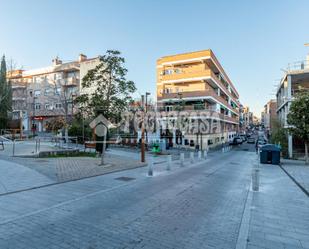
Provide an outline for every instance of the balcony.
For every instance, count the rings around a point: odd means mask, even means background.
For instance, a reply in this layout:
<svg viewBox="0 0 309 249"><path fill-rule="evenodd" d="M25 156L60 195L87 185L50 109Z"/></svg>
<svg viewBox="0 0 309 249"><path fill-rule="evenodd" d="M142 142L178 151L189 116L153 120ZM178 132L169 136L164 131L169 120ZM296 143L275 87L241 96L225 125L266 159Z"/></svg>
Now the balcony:
<svg viewBox="0 0 309 249"><path fill-rule="evenodd" d="M184 71L180 71L180 73L173 72L175 73L162 75L160 77L161 82L162 81L180 82L187 81L185 80L190 81L190 79L195 78L203 77L203 78L212 76L211 75L211 71L210 69L206 69L204 70L200 70ZM180 68L176 68L174 69L178 69L182 70Z"/></svg>
<svg viewBox="0 0 309 249"><path fill-rule="evenodd" d="M171 93L163 93L161 97L159 95L157 98L158 101L163 100L169 101L168 100L174 101L178 101L192 98L193 99L197 99L198 97L202 97L206 98L209 97L209 99L213 98L238 114L238 111L234 109L231 105L228 104L228 101L221 96L218 96L216 92L212 89L206 89L208 90L194 91L189 92Z"/></svg>
<svg viewBox="0 0 309 249"><path fill-rule="evenodd" d="M175 73L171 74L163 75L160 76L160 81L164 83L177 83L188 82L197 81L208 80L212 79L212 82L215 88L215 86L225 90L223 92L228 96L236 103L237 96L236 96L228 91L228 89L221 79L219 79L215 73L213 73L210 69L206 69L204 70L197 70L186 72Z"/></svg>
<svg viewBox="0 0 309 249"><path fill-rule="evenodd" d="M59 82L62 86L71 87L78 86L80 82L80 80L74 77L70 77L66 78L59 80Z"/></svg>
<svg viewBox="0 0 309 249"><path fill-rule="evenodd" d="M231 117L221 113L219 113L212 109L206 109L208 108L200 109L195 109L194 106L173 106L176 107L172 110L166 110L166 108L164 107L158 107L157 111L162 112L167 112L167 113L171 112L175 112L179 111L184 112L188 112L188 114L197 114L197 116L200 112L202 115L201 117L203 117L215 119L219 119L223 121L224 122L230 123L239 124L239 119L237 118Z"/></svg>

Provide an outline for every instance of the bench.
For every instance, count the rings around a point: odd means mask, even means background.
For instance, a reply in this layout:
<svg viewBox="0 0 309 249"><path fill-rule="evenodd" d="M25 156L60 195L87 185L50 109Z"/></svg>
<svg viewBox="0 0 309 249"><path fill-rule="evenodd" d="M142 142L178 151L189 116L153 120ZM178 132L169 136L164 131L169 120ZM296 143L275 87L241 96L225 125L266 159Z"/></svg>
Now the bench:
<svg viewBox="0 0 309 249"><path fill-rule="evenodd" d="M96 143L94 142L85 142L84 145L84 150L85 152L87 148L90 149L95 149L96 147Z"/></svg>

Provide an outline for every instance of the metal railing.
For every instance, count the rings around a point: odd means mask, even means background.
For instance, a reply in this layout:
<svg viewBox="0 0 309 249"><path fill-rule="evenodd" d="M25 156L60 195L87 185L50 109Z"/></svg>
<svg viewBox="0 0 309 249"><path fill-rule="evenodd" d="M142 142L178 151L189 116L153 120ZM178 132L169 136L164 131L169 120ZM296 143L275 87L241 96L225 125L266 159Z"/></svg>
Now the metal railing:
<svg viewBox="0 0 309 249"><path fill-rule="evenodd" d="M301 60L303 61L298 61L293 63L289 63L287 67L287 70L290 71L306 70L309 70L309 60Z"/></svg>

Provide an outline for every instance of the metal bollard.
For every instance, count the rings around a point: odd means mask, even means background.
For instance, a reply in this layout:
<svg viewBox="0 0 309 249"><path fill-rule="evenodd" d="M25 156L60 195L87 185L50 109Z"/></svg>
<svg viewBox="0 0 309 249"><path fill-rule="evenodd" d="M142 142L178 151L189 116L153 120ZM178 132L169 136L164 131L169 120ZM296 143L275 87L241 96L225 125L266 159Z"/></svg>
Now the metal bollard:
<svg viewBox="0 0 309 249"><path fill-rule="evenodd" d="M204 150L203 153L203 158L206 159L207 159L207 150Z"/></svg>
<svg viewBox="0 0 309 249"><path fill-rule="evenodd" d="M148 176L153 176L153 167L154 163L153 158L150 158L148 164Z"/></svg>
<svg viewBox="0 0 309 249"><path fill-rule="evenodd" d="M252 171L252 191L259 191L259 170L258 168L254 168Z"/></svg>
<svg viewBox="0 0 309 249"><path fill-rule="evenodd" d="M14 157L15 155L15 138L13 141L13 153L12 151Z"/></svg>
<svg viewBox="0 0 309 249"><path fill-rule="evenodd" d="M198 160L201 160L201 151L198 151Z"/></svg>
<svg viewBox="0 0 309 249"><path fill-rule="evenodd" d="M222 147L222 153L226 152L224 151L224 147Z"/></svg>
<svg viewBox="0 0 309 249"><path fill-rule="evenodd" d="M181 153L180 156L180 166L183 167L184 165L184 153Z"/></svg>
<svg viewBox="0 0 309 249"><path fill-rule="evenodd" d="M167 160L167 166L166 170L169 171L171 170L172 158L172 156L170 155L168 155Z"/></svg>
<svg viewBox="0 0 309 249"><path fill-rule="evenodd" d="M193 163L194 163L194 152L190 152L190 162Z"/></svg>
<svg viewBox="0 0 309 249"><path fill-rule="evenodd" d="M38 149L37 153L40 153L40 138L38 141Z"/></svg>

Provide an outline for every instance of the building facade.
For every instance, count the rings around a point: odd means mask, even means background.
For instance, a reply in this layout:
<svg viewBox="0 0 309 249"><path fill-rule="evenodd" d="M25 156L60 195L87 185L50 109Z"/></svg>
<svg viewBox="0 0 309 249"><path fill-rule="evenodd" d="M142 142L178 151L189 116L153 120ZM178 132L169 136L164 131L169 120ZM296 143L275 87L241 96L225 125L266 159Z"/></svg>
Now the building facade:
<svg viewBox="0 0 309 249"><path fill-rule="evenodd" d="M284 75L280 82L276 95L277 99L277 116L279 122L283 128L288 128L289 126L287 122L287 115L288 115L291 103L296 94L305 91L309 91L309 55L307 55L307 59L304 61L290 65L288 66L287 70ZM296 158L304 156L304 143L296 138L289 134L288 137L288 153L290 158L296 157Z"/></svg>
<svg viewBox="0 0 309 249"><path fill-rule="evenodd" d="M275 127L277 120L277 103L276 99L272 99L264 105L263 117L263 121L262 122L266 131L268 137L270 136L272 132Z"/></svg>
<svg viewBox="0 0 309 249"><path fill-rule="evenodd" d="M47 130L48 124L56 118L61 118L66 120L71 119L74 112L74 98L78 96L82 90L82 77L91 69L100 63L99 57L89 59L84 55L80 54L78 60L64 63L58 58L52 59L52 65L47 67L30 70L16 70L8 73L8 78L12 85L12 90L13 100L12 98L13 119L21 119L24 131L34 130L39 132L43 132Z"/></svg>
<svg viewBox="0 0 309 249"><path fill-rule="evenodd" d="M223 130L208 134L183 134L179 131L161 127L160 138L166 138L168 143L172 146L177 145L199 146L199 148L204 148L207 146L212 146L227 142L232 139L238 130L239 126L239 95L236 89L211 49L200 51L168 56L163 57L157 60L157 100L158 110L162 112L184 111L189 112L194 112L209 111L209 120L215 115Z"/></svg>
<svg viewBox="0 0 309 249"><path fill-rule="evenodd" d="M253 112L250 112L250 110L248 106L245 106L243 109L243 114L242 112L243 117L243 121L245 129L246 128L248 128L253 125L254 121L253 123Z"/></svg>

